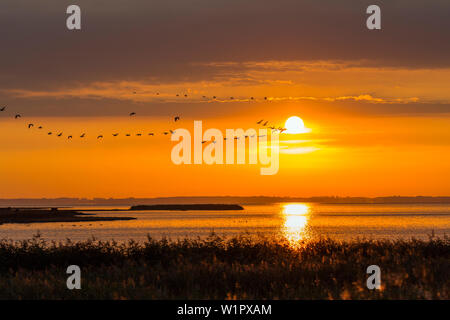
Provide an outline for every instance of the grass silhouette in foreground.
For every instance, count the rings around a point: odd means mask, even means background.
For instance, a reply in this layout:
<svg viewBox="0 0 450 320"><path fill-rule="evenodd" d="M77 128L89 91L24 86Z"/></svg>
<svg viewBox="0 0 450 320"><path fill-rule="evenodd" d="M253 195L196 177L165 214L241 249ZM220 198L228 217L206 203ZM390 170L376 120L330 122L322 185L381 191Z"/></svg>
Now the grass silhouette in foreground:
<svg viewBox="0 0 450 320"><path fill-rule="evenodd" d="M288 242L262 238L255 240L245 235L228 240L213 234L207 239L169 241L149 239L141 244L131 241L125 245L112 242L99 242L94 240L83 242L47 243L38 236L30 240L17 242L0 240L0 299L256 299L450 299L450 240L432 238L428 241L375 241L361 240L350 242L338 242L328 239L302 243L294 249ZM82 290L67 290L66 285L66 268L73 263L81 268ZM366 267L373 264L380 265L382 290L368 290L366 286Z"/></svg>

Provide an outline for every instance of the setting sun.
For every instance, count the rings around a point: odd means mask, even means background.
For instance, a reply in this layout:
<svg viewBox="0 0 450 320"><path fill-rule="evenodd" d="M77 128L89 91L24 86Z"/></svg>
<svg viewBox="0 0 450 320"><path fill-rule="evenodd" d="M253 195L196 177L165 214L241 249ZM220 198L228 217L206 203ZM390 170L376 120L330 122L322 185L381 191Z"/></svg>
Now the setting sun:
<svg viewBox="0 0 450 320"><path fill-rule="evenodd" d="M297 134L310 132L311 130L306 128L303 121L300 117L296 116L291 116L291 117L287 119L285 123L285 128L288 129L284 132L291 134Z"/></svg>

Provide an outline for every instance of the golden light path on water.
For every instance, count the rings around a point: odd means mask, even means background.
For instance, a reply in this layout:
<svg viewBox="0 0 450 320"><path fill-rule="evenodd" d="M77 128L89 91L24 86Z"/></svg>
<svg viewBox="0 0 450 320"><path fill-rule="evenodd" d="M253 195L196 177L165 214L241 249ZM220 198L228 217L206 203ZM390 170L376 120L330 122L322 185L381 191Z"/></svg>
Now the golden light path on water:
<svg viewBox="0 0 450 320"><path fill-rule="evenodd" d="M284 223L283 230L284 236L289 242L293 246L297 246L299 243L299 241L306 240L308 236L307 237L306 229L310 215L310 208L307 204L295 203L283 204L282 212L284 216Z"/></svg>

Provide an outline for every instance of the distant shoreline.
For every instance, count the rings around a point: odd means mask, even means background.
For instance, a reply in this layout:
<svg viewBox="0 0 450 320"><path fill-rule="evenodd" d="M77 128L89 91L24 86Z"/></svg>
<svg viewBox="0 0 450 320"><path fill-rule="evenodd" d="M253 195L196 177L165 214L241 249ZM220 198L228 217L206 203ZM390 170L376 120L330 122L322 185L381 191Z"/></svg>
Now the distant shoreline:
<svg viewBox="0 0 450 320"><path fill-rule="evenodd" d="M42 209L6 208L0 208L0 225L5 224L10 224L17 223L15 224L38 223L63 222L88 222L109 221L130 220L134 220L137 218L129 217L103 217L93 216L90 214L82 213L78 211L70 210L58 210L58 208L46 209Z"/></svg>
<svg viewBox="0 0 450 320"><path fill-rule="evenodd" d="M141 205L133 206L128 210L132 211L151 210L151 211L155 210L170 211L186 211L209 210L217 211L238 210L245 210L242 206L235 204L170 204L166 205Z"/></svg>
<svg viewBox="0 0 450 320"><path fill-rule="evenodd" d="M330 197L326 196L322 197L271 197L261 196L247 197L225 196L211 196L205 197L199 196L193 197L185 196L183 197L126 198L115 199L109 198L95 198L91 199L83 198L28 198L0 199L0 207L36 206L47 207L97 206L119 206L128 207L142 205L171 205L175 204L179 205L192 204L227 204L254 205L272 204L283 202L296 202L338 204L450 204L450 196L420 196L408 197L404 196L368 197Z"/></svg>

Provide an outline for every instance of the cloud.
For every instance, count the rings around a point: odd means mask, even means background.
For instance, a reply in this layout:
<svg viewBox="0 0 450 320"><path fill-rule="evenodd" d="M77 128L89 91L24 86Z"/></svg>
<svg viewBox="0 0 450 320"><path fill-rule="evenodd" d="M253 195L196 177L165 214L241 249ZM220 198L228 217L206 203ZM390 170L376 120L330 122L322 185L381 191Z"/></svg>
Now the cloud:
<svg viewBox="0 0 450 320"><path fill-rule="evenodd" d="M315 147L298 147L292 148L284 147L280 147L280 153L285 154L305 154L314 152L321 149Z"/></svg>
<svg viewBox="0 0 450 320"><path fill-rule="evenodd" d="M65 27L65 4L58 0L44 0L32 2L25 0L1 0L0 5L0 33L3 48L0 52L0 88L40 88L68 82L84 83L155 78L162 82L197 81L215 76L208 67L200 67L201 64L212 62L218 67L231 67L230 62L238 64L254 61L246 67L273 68L273 64L267 65L267 61L278 61L278 69L289 68L282 61L338 61L351 65L353 61L370 61L374 67L402 67L413 70L424 68L450 68L450 42L442 40L450 29L450 21L447 16L450 9L450 1L430 1L425 7L420 0L401 0L382 3L382 31L370 32L365 26L366 9L371 1L331 0L318 1L308 0L246 0L242 1L202 0L191 3L181 0L165 1L111 0L106 3L87 0L80 0L76 3L82 8L82 31L70 33ZM302 66L307 70L342 66Z"/></svg>

